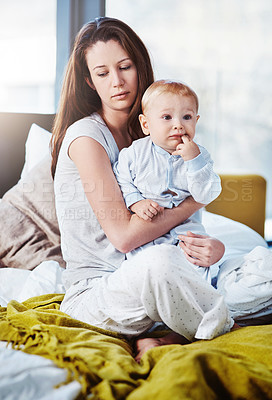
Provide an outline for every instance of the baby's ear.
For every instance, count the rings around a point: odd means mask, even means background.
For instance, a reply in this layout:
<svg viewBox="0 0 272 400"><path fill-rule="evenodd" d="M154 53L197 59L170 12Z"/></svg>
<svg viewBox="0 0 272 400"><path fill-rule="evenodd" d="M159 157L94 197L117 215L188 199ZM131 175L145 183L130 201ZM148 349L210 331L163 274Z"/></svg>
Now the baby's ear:
<svg viewBox="0 0 272 400"><path fill-rule="evenodd" d="M200 117L200 115L197 115L196 120L197 123Z"/></svg>
<svg viewBox="0 0 272 400"><path fill-rule="evenodd" d="M147 119L145 115L144 114L140 114L139 116L139 120L141 125L142 130L145 135L149 135L150 133L149 131Z"/></svg>

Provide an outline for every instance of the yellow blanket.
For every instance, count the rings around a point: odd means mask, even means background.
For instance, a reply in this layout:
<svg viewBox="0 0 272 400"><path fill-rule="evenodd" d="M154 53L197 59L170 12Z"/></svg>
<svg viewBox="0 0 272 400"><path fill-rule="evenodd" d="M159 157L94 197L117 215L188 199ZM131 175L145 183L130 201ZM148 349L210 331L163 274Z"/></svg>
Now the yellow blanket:
<svg viewBox="0 0 272 400"><path fill-rule="evenodd" d="M13 343L14 347L28 353L40 355L53 360L57 366L67 368L70 373L70 379L78 379L82 385L82 393L80 398L85 399L88 393L93 393L95 399L106 400L118 399L139 400L159 399L163 400L248 399L256 400L272 399L272 326L259 326L243 328L209 341L199 341L185 346L175 345L158 347L150 350L143 356L141 364L137 364L133 359L131 345L116 334L99 329L71 318L58 309L64 295L54 295L37 296L21 304L15 301L10 302L6 308L0 308L0 339Z"/></svg>

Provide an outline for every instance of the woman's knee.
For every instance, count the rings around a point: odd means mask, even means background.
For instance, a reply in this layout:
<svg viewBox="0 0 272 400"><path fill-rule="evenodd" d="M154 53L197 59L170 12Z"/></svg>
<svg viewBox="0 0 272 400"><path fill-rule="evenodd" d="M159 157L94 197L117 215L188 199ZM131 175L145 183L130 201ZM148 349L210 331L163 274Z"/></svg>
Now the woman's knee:
<svg viewBox="0 0 272 400"><path fill-rule="evenodd" d="M174 245L164 244L158 244L160 245L155 245L147 248L144 252L142 252L148 260L153 260L156 262L160 262L164 264L176 263L177 259L181 257L181 251L178 247Z"/></svg>
<svg viewBox="0 0 272 400"><path fill-rule="evenodd" d="M172 275L176 276L177 272L182 270L184 266L184 268L188 268L188 262L182 258L181 251L176 246L163 244L161 245L156 245L151 248L147 248L145 256L146 256L145 271L151 275L153 279L165 279L165 277L169 277Z"/></svg>

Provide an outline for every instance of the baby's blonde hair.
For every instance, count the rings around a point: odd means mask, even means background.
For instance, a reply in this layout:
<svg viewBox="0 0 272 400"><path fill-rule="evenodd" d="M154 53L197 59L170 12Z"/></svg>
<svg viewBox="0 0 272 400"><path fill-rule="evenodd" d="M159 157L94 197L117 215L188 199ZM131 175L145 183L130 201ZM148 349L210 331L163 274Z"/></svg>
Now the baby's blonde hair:
<svg viewBox="0 0 272 400"><path fill-rule="evenodd" d="M196 112L198 112L199 104L198 97L194 91L187 85L177 81L165 80L157 80L148 87L144 93L142 100L142 110L144 114L146 113L148 108L154 97L164 93L171 93L194 98L196 105Z"/></svg>

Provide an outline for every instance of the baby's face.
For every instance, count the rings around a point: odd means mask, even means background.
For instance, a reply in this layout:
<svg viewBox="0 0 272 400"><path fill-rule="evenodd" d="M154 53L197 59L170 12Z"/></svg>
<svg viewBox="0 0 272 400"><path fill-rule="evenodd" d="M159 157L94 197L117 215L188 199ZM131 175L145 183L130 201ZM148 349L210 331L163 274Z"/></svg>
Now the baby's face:
<svg viewBox="0 0 272 400"><path fill-rule="evenodd" d="M171 154L175 150L178 144L182 143L182 136L186 134L191 140L194 138L196 125L198 118L195 100L192 96L184 96L179 94L167 93L163 93L156 97L155 97L149 105L145 116L147 129L145 133L150 135L153 142Z"/></svg>

